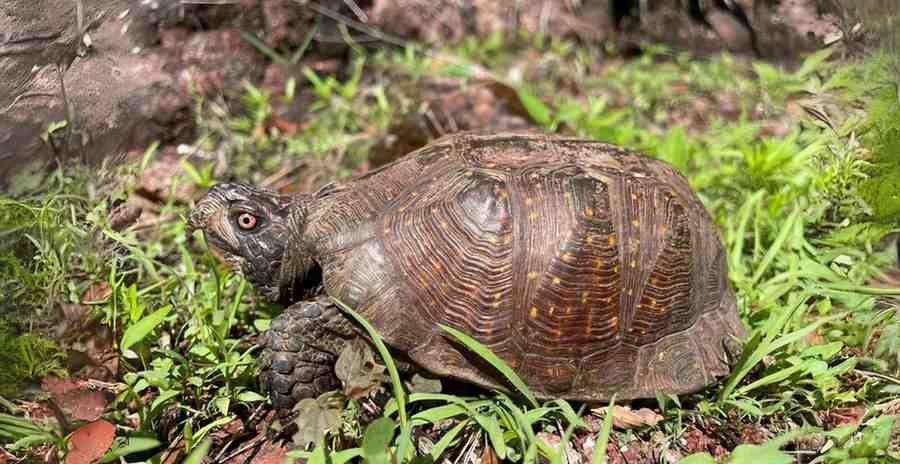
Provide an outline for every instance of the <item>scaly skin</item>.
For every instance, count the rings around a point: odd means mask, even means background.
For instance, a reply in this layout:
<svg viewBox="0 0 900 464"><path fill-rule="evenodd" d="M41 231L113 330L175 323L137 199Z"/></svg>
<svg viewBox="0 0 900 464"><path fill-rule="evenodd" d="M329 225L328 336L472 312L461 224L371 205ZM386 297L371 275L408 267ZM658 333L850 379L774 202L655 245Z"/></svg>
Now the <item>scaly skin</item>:
<svg viewBox="0 0 900 464"><path fill-rule="evenodd" d="M326 298L322 297L312 301L300 302L289 307L278 317L273 320L270 329L261 336L258 343L264 348L258 363L262 370L260 381L263 390L270 393L273 403L278 408L288 408L301 399L314 397L340 386L333 369L338 356L346 345L357 336L351 321L346 318L337 307Z"/></svg>

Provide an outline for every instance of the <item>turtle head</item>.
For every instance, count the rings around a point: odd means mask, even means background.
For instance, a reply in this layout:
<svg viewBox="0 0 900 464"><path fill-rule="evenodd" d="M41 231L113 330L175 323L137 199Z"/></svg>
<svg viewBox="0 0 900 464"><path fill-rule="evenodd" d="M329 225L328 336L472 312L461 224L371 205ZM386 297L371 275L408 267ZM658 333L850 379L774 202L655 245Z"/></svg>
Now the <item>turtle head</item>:
<svg viewBox="0 0 900 464"><path fill-rule="evenodd" d="M274 302L282 300L285 279L282 267L292 235L291 222L291 198L274 192L237 183L224 183L213 186L197 204L190 214L188 228L202 230L209 246L233 266L240 269L246 278L251 282L270 300Z"/></svg>

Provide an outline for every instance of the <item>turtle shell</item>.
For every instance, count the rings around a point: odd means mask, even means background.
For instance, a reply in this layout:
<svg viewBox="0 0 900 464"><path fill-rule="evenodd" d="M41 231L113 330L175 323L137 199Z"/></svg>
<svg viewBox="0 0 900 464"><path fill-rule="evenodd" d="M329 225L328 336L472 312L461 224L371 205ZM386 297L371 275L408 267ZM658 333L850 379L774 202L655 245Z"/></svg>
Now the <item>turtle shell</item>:
<svg viewBox="0 0 900 464"><path fill-rule="evenodd" d="M607 401L615 392L619 398L653 397L657 392L680 393L698 390L728 372L737 339L745 334L727 281L723 249L714 223L686 180L668 164L619 147L598 142L529 134L483 135L464 134L446 137L368 175L322 192L310 210L305 234L322 268L327 293L357 308L380 332L386 341L420 366L436 374L503 389L502 377L439 327L452 326L477 339L510 365L538 396Z"/></svg>

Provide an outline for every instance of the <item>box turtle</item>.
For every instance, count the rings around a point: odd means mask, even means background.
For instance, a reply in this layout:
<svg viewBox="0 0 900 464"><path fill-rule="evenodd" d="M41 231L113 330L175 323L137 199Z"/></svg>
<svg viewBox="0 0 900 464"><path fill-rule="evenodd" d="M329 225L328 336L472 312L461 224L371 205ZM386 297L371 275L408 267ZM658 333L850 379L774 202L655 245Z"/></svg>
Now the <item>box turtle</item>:
<svg viewBox="0 0 900 464"><path fill-rule="evenodd" d="M683 393L699 390L727 372L745 333L736 311L735 295L727 282L723 249L714 223L686 180L668 164L610 144L539 134L459 134L444 137L390 164L350 180L330 184L315 193L288 196L240 184L214 185L190 214L190 227L202 229L208 242L272 300L291 305L261 338L261 385L283 407L338 386L333 366L341 349L363 332L331 300L346 302L373 324L390 348L423 371L489 388L505 389L503 377L440 328L443 323L476 338L511 366L538 396L585 400L652 397L658 392Z"/></svg>

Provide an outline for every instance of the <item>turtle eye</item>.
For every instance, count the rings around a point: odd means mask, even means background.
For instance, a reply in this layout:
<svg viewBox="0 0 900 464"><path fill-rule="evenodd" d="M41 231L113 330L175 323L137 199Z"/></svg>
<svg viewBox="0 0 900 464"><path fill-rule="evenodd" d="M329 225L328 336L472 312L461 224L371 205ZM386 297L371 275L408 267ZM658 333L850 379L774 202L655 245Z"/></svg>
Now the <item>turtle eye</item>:
<svg viewBox="0 0 900 464"><path fill-rule="evenodd" d="M251 230L256 227L258 221L257 220L256 216L249 213L241 213L237 218L237 223L240 228L244 230Z"/></svg>

